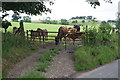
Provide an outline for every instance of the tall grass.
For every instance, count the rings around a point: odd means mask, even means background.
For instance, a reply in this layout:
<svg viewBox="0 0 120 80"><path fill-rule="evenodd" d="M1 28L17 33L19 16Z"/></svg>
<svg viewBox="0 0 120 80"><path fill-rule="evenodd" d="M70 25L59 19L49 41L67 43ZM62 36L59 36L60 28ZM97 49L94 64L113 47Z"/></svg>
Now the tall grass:
<svg viewBox="0 0 120 80"><path fill-rule="evenodd" d="M101 45L97 46L87 45L79 47L78 48L75 53L75 70L86 70L94 68L99 66L110 62L117 59L120 59L120 53L118 51L118 38L115 34L112 38L111 43L110 41L109 45Z"/></svg>
<svg viewBox="0 0 120 80"><path fill-rule="evenodd" d="M9 33L3 33L2 38L2 51L3 65L3 77L5 77L9 71L15 64L19 62L26 57L30 55L38 50L38 47L35 47L31 46L30 42L29 42L25 39L22 37L18 35L14 35L14 34L7 32Z"/></svg>

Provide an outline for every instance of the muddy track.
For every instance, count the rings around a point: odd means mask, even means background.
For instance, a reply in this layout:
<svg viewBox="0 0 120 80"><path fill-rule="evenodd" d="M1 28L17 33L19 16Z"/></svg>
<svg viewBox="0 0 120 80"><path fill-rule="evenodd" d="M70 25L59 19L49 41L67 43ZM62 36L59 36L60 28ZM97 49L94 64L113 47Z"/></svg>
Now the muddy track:
<svg viewBox="0 0 120 80"><path fill-rule="evenodd" d="M7 76L7 78L18 78L24 74L29 71L33 68L39 64L39 58L41 54L42 54L47 50L51 48L57 46L53 43L47 43L49 44L45 44L43 48L40 48L40 51L36 53L34 53L30 56L26 58L14 66L13 69L11 69ZM52 46L51 47L51 45L52 45Z"/></svg>
<svg viewBox="0 0 120 80"><path fill-rule="evenodd" d="M47 68L47 72L45 72L39 73L45 76L47 76L47 78L65 78L72 74L76 72L74 69L74 58L73 57L74 53L73 53L75 49L75 46L71 46L67 47L66 51L65 49L61 50L59 54L54 57L54 60L51 65Z"/></svg>

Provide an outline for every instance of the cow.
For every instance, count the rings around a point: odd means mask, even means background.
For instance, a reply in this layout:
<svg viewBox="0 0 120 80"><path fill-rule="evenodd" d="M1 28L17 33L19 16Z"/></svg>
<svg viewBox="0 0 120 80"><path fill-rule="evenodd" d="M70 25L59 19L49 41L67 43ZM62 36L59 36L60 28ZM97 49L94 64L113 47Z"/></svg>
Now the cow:
<svg viewBox="0 0 120 80"><path fill-rule="evenodd" d="M80 25L74 25L74 28L78 29L76 30L80 32Z"/></svg>
<svg viewBox="0 0 120 80"><path fill-rule="evenodd" d="M31 32L30 37L31 35L31 42L33 38L33 42L35 40L35 36L36 37L42 38L41 37L40 33L36 30L37 31L29 30Z"/></svg>
<svg viewBox="0 0 120 80"><path fill-rule="evenodd" d="M66 37L71 38L73 41L73 45L75 43L75 39L76 39L82 35L86 33L84 32L77 32L73 33L68 33Z"/></svg>
<svg viewBox="0 0 120 80"><path fill-rule="evenodd" d="M61 26L58 31L58 34L55 38L55 44L58 45L59 43L60 41L61 43L63 36L65 40L67 37L66 37L68 33L73 33L77 32L77 29L75 28L68 28L65 26Z"/></svg>
<svg viewBox="0 0 120 80"><path fill-rule="evenodd" d="M37 30L39 34L39 35L45 37L43 38L48 40L48 33L47 29L42 29L38 28Z"/></svg>
<svg viewBox="0 0 120 80"><path fill-rule="evenodd" d="M12 26L12 24L6 20L7 21L2 21L2 28L6 29L5 30L5 34L7 32L7 28L10 26Z"/></svg>
<svg viewBox="0 0 120 80"><path fill-rule="evenodd" d="M38 37L41 42L41 37L43 37L43 40L48 39L48 31L45 29L36 28L38 29L36 31L30 30L29 30L31 33L31 41L33 39L34 42L35 37Z"/></svg>

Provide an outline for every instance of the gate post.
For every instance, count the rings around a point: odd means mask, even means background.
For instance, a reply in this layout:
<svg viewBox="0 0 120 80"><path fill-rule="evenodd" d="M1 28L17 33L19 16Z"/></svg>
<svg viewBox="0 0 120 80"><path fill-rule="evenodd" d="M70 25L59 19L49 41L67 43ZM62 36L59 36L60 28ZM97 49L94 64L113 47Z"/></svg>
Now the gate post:
<svg viewBox="0 0 120 80"><path fill-rule="evenodd" d="M27 36L27 41L28 39L28 29L26 32Z"/></svg>

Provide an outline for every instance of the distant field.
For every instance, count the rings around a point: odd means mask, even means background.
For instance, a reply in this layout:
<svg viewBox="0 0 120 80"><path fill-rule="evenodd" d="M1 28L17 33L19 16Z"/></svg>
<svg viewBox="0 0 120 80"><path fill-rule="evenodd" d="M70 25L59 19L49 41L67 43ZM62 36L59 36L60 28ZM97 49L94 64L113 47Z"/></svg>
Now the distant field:
<svg viewBox="0 0 120 80"><path fill-rule="evenodd" d="M26 33L26 30L37 30L37 28L46 29L49 31L53 31L57 32L59 27L61 26L65 26L66 25L61 25L55 24L57 25L53 24L49 24L35 23L25 23L24 21L24 28ZM10 22L12 23L12 27L11 25L7 30L7 31L12 32L13 31L13 27L19 27L19 22ZM66 26L71 27L72 27L74 26L68 25ZM1 30L4 32L4 29L0 29Z"/></svg>
<svg viewBox="0 0 120 80"><path fill-rule="evenodd" d="M49 31L58 31L58 29L60 26L64 26L65 25L60 25L56 24L58 25L53 24L49 24L35 23L25 23L24 21L24 27L25 31L28 30L37 30L37 28L46 29ZM17 26L15 27L19 27L19 22L11 22L12 24L13 25L9 27L8 30L9 31L11 32L13 28L13 27ZM69 27L73 27L74 26L66 25Z"/></svg>

